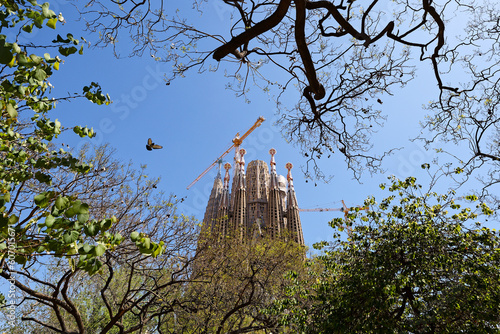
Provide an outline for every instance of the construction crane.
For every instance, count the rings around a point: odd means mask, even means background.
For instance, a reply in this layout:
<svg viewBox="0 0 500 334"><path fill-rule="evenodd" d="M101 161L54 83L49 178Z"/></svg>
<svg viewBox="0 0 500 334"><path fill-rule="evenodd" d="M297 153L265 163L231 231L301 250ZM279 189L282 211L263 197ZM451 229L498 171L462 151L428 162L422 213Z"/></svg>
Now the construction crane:
<svg viewBox="0 0 500 334"><path fill-rule="evenodd" d="M347 214L348 216L349 209L345 204L343 200L342 201L343 208L325 208L305 209L299 209L300 212L314 212L333 211L340 211L344 212L344 219L347 219ZM343 225L342 227L347 229L347 232L349 236L350 236L352 232L352 228L349 226L345 226ZM366 210L366 212L369 208L368 206L364 207L362 207L358 206L360 210Z"/></svg>
<svg viewBox="0 0 500 334"><path fill-rule="evenodd" d="M227 155L232 149L238 150L238 148L246 137L254 130L258 127L265 121L264 117L260 116L251 128L248 130L240 137L238 132L233 140L232 139L233 144L206 169L190 184L187 187L188 190L206 174L217 164L221 162L223 157Z"/></svg>
<svg viewBox="0 0 500 334"><path fill-rule="evenodd" d="M300 212L314 212L333 211L340 211L344 212L345 218L347 218L347 215L349 211L349 209L345 204L343 200L342 201L343 208L325 208L305 209L299 209ZM368 207L358 207L362 210L368 210Z"/></svg>

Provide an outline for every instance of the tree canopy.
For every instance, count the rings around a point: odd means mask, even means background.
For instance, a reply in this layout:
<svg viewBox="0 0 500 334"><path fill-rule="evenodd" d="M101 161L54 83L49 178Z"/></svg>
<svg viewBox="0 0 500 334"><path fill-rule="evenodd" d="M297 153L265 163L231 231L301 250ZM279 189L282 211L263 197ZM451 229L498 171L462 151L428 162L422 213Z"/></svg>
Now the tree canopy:
<svg viewBox="0 0 500 334"><path fill-rule="evenodd" d="M500 303L499 294L500 237L499 232L483 226L484 219L493 212L483 203L477 203L477 197L473 195L463 199L473 205L472 209L461 205L456 199L454 194L423 193L414 177L402 181L395 179L387 187L392 194L378 203L373 197L366 200L371 209L348 215L347 219L335 219L330 223L337 238L332 244L321 243L316 246L326 251L312 261L321 269L311 270L308 279L304 280L292 275L288 298L276 303L276 311L285 314L282 321L293 323L306 333L377 333L381 332L416 333L478 332L485 333L498 333ZM349 230L347 239L342 237L340 233L347 224Z"/></svg>
<svg viewBox="0 0 500 334"><path fill-rule="evenodd" d="M190 265L194 257L198 231L196 222L177 213L175 207L176 200L171 196L167 198L156 191L158 180L148 178L144 170L135 171L131 166L120 163L113 158L113 151L106 145L91 153L87 147L80 155L80 159L93 166L93 172L78 176L63 170L54 175L54 186L65 191L71 197L76 197L88 204L88 212L91 218L115 215L114 224L107 224L104 232L92 231L90 224L85 230L84 244L78 247L77 252L35 255L27 265L20 268L11 265L0 276L6 280L14 280L19 290L17 308L21 323L16 327L9 327L11 332L29 329L39 332L58 331L65 333L75 332L82 333L134 332L138 330L154 330L165 316L182 308L184 300L181 296L187 282L195 279ZM100 241L93 246L93 234L110 238L114 243ZM85 261L94 263L90 271L80 264Z"/></svg>

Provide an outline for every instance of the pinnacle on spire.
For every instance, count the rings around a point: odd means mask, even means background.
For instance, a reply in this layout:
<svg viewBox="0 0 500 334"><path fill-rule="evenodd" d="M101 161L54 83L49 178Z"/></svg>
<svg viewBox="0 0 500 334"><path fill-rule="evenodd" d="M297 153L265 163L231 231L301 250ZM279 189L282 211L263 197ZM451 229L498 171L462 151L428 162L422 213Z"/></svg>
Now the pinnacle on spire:
<svg viewBox="0 0 500 334"><path fill-rule="evenodd" d="M217 160L218 165L218 169L216 177L217 179L221 179L221 171L222 161L223 163L222 159L218 159L220 160Z"/></svg>
<svg viewBox="0 0 500 334"><path fill-rule="evenodd" d="M273 148L272 147L269 151L269 152L271 155L271 163L270 161L271 169L271 173L276 172L276 164L274 156L276 154L276 150Z"/></svg>
<svg viewBox="0 0 500 334"><path fill-rule="evenodd" d="M230 180L229 171L230 167L231 169L231 165L230 163L226 163L225 165L224 163L224 168L226 172L225 171L224 182L224 188L227 189L229 188L229 178Z"/></svg>
<svg viewBox="0 0 500 334"><path fill-rule="evenodd" d="M276 164L274 156L276 154L276 150L273 148L272 147L269 151L269 152L271 155L271 159L270 164L271 168L270 175L270 188L273 189L274 189L278 187L278 183L276 169Z"/></svg>
<svg viewBox="0 0 500 334"><path fill-rule="evenodd" d="M241 158L240 153L239 146L235 146L234 167L235 165L234 174L234 179L240 170L240 168L239 167ZM238 135L237 136L239 139Z"/></svg>
<svg viewBox="0 0 500 334"><path fill-rule="evenodd" d="M240 158L240 172L244 174L245 170L245 163L244 156L246 152L246 150L245 149L241 149L239 150Z"/></svg>
<svg viewBox="0 0 500 334"><path fill-rule="evenodd" d="M288 179L289 183L292 183L293 182L293 178L291 174L291 169L293 168L293 164L289 162L285 165L285 166L288 171L287 177L287 181Z"/></svg>

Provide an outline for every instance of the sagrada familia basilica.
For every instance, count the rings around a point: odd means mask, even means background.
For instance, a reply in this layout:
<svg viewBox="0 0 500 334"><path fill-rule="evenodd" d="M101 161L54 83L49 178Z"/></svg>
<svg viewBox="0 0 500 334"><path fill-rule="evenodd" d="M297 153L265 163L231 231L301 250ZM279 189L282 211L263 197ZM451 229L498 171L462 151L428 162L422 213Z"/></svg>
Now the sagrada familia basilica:
<svg viewBox="0 0 500 334"><path fill-rule="evenodd" d="M288 162L285 166L288 171L286 178L277 173L275 158L276 150L270 149L270 169L265 161L258 160L250 161L245 172L245 149L238 149L235 154L234 170L232 182L230 182L230 172L231 166L228 162L224 166L225 174L222 180L220 168L212 189L203 219L202 234L208 234L220 241L227 237L235 238L243 244L259 237L267 236L273 239L283 238L289 240L293 240L300 245L304 245L304 241L296 196L291 172L292 164Z"/></svg>

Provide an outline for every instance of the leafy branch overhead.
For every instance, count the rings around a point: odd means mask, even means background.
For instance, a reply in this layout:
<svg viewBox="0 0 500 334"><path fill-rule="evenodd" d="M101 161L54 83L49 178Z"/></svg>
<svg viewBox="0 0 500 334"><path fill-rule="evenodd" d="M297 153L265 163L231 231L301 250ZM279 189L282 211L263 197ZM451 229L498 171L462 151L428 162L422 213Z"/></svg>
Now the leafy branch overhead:
<svg viewBox="0 0 500 334"><path fill-rule="evenodd" d="M126 47L120 41L133 42L129 55L138 56L145 54L173 66L168 81L196 71L205 75L220 69L228 79L227 87L247 100L251 89L260 89L274 99L281 117L277 122L287 140L301 148L306 161L306 178L318 177L328 179L330 173L323 169L320 159L331 158L345 161L355 178L360 179L363 172L380 172L385 168L381 160L405 144L406 137L380 142L375 132L391 136L402 131L400 124L390 127L385 125L387 120L407 115L417 119L421 105L405 104L407 96L422 96L427 104L420 120L423 132L410 134L436 150L444 172L459 185L476 176L483 184L477 195L500 202L494 187L500 179L500 158L498 142L499 125L498 106L499 61L496 52L500 32L498 28L499 4L486 1L437 1L421 0L414 2L405 0L387 1L321 1L305 0L213 1L194 0L189 3L175 6L165 3L122 1L119 7L103 1L87 1L80 8L81 15L88 21L87 29L99 33L98 45L113 47L118 56ZM391 110L387 101L390 95L397 97L400 105ZM457 166L464 169L465 173L458 175L453 172Z"/></svg>
<svg viewBox="0 0 500 334"><path fill-rule="evenodd" d="M60 17L50 10L48 2L40 5L33 1L14 1L2 4L0 8L0 63L6 65L1 68L0 105L2 116L0 135L0 256L1 276L6 279L13 277L15 264L27 269L48 255L67 258L74 270L80 269L91 274L96 273L102 265L101 258L105 252L119 245L124 239L120 233L110 233L109 229L118 220L112 215L95 219L90 217L88 204L61 187L54 175L62 171L74 175L77 180L92 172L93 166L63 149L55 149L53 141L66 129L61 122L50 118L50 112L58 102L78 98L85 98L99 105L107 105L112 101L96 82L84 87L82 93L64 97L51 97L50 79L62 62L60 56L65 57L77 52L78 41L69 33L65 39L59 35L52 41L53 45L45 47L33 44L18 44L17 39L9 33L23 31L30 34L34 29L55 29ZM86 127L75 126L72 130L81 137L94 137L94 131ZM34 53L47 48L55 48L60 54L54 58L47 52L40 56ZM151 242L150 246L141 247L145 253L151 254L150 249L154 249L153 255L157 255L158 244ZM29 289L20 283L18 287L26 293Z"/></svg>
<svg viewBox="0 0 500 334"><path fill-rule="evenodd" d="M86 2L80 13L88 22L88 29L99 33L100 45L110 45L116 49L118 40L135 41L130 55L141 55L148 52L157 60L171 64L174 69L169 80L193 70L201 73L223 69L227 77L234 80L226 86L245 96L250 88L257 87L274 96L281 115L280 124L286 137L301 147L312 173L323 175L316 162L323 156L343 158L358 178L363 170L378 171L381 167L381 160L392 148L372 148L373 133L382 128L387 117L392 116L381 108L387 95L416 94L404 87L419 73L428 79L426 84L437 88L429 106L430 116L421 122L429 132L423 139L432 142L439 138L472 141L473 160L491 160L498 155L485 145L477 148L474 142L487 140L473 136L474 132L494 134L497 128L496 102L489 103L490 119L484 118L481 104L498 91L498 60L495 56L499 32L495 24L499 11L498 4L480 0L472 6L466 1L435 2L427 0L412 2L404 0L388 1L321 1L299 0L223 1L211 2L196 0L175 9L164 3L122 1L119 7L99 1ZM203 18L218 23L205 25ZM193 15L191 9L204 15ZM413 112L403 108L400 112Z"/></svg>

